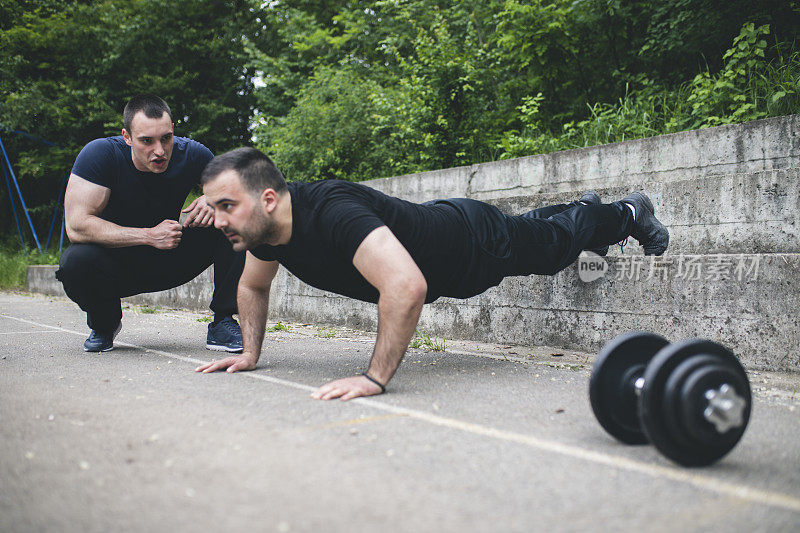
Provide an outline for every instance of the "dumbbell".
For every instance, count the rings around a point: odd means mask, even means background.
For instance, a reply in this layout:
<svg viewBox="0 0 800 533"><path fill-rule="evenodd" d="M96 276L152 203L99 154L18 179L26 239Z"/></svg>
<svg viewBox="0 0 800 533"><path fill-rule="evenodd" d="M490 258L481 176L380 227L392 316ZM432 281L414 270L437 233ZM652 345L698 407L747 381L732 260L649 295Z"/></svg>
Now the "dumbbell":
<svg viewBox="0 0 800 533"><path fill-rule="evenodd" d="M684 466L705 466L714 463L733 449L743 435L750 417L752 396L747 374L736 356L724 346L709 340L693 339L670 343L662 337L649 332L631 332L616 337L599 352L590 379L590 401L596 418L606 431L621 442L629 444L653 444L663 455Z"/></svg>

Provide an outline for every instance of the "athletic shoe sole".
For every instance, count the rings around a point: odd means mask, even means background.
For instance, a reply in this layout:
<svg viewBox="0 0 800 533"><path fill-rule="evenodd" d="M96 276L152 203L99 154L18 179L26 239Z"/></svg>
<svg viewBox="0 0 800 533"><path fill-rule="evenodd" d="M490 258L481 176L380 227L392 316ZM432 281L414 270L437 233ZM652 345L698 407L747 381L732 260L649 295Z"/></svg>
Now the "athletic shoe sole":
<svg viewBox="0 0 800 533"><path fill-rule="evenodd" d="M663 255L668 247L670 238L669 232L666 226L655 217L655 209L649 197L641 191L636 191L621 201L633 204L636 209L643 209L642 212L637 211L637 220L646 217L650 218L649 223L657 232L651 236L646 246L639 238L646 239L647 235L632 236L640 243L644 249L645 255L654 255L659 256ZM631 198L635 196L641 203L637 205L637 202ZM657 242L653 242L660 234L661 240ZM638 224L635 220L634 224Z"/></svg>
<svg viewBox="0 0 800 533"><path fill-rule="evenodd" d="M206 345L206 349L214 351L222 351L232 353L240 353L244 350L242 348L230 347L221 345L207 344Z"/></svg>
<svg viewBox="0 0 800 533"><path fill-rule="evenodd" d="M98 350L86 349L88 348L84 347L84 351L86 352L95 353L100 353L109 352L114 350L114 348L113 344L109 347L104 349Z"/></svg>

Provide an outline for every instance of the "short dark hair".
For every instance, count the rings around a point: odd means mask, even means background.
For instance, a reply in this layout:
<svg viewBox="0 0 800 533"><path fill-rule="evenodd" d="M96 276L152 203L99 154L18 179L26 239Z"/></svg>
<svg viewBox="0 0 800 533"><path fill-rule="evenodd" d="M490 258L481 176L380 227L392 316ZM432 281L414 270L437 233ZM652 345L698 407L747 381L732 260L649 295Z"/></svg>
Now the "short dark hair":
<svg viewBox="0 0 800 533"><path fill-rule="evenodd" d="M151 94L141 94L131 98L125 106L123 114L124 128L131 134L131 123L135 115L140 111L144 112L146 117L156 119L162 117L164 113L167 113L171 122L173 119L172 114L170 109L166 102L158 96Z"/></svg>
<svg viewBox="0 0 800 533"><path fill-rule="evenodd" d="M220 174L227 170L233 170L237 172L246 190L254 196L260 195L265 189L270 188L279 193L287 190L286 180L281 172L269 157L257 149L249 147L242 147L217 156L208 163L201 176L201 183L204 185L212 181Z"/></svg>

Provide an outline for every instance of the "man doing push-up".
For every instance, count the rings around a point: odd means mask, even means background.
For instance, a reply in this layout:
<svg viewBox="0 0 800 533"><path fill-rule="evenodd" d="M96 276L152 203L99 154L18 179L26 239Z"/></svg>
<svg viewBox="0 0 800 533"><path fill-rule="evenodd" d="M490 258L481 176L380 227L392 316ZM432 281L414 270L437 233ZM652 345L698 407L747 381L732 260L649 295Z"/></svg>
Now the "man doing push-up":
<svg viewBox="0 0 800 533"><path fill-rule="evenodd" d="M311 395L318 399L348 399L382 393L399 366L418 323L422 306L443 296L459 298L472 297L498 284L507 276L556 274L574 262L582 250L601 250L632 235L644 247L645 255L663 255L669 242L668 229L656 219L652 203L644 193L635 192L618 202L602 205L596 193L585 193L580 201L542 208L517 216L507 216L491 205L469 199L437 200L420 205L392 197L360 184L333 180L287 184L279 170L267 156L252 148L241 148L216 157L206 166L201 179L207 204L214 208L214 225L225 233L236 251L248 250L238 289L238 306L244 353L198 367L200 372L252 370L256 367L264 337L270 288L280 263L309 286L378 304L378 333L367 372L325 384Z"/></svg>

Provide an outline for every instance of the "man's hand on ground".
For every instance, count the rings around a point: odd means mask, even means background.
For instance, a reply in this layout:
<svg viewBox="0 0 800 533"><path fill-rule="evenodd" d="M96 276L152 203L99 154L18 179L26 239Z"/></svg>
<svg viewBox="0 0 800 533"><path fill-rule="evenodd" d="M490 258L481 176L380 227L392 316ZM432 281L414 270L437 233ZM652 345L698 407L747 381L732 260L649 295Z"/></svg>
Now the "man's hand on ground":
<svg viewBox="0 0 800 533"><path fill-rule="evenodd" d="M315 399L329 400L339 398L344 401L359 397L381 394L382 392L381 388L363 375L360 375L337 380L324 385L311 394L311 397Z"/></svg>
<svg viewBox="0 0 800 533"><path fill-rule="evenodd" d="M182 210L183 213L189 213L183 226L190 227L209 227L213 225L214 221L214 209L208 205L205 200L205 196L201 196L193 201L189 206Z"/></svg>
<svg viewBox="0 0 800 533"><path fill-rule="evenodd" d="M208 373L226 369L230 373L238 371L244 371L256 369L257 359L249 354L243 354L234 356L228 357L220 361L212 361L195 369L196 372Z"/></svg>
<svg viewBox="0 0 800 533"><path fill-rule="evenodd" d="M151 246L164 250L176 248L180 243L182 235L182 227L180 223L174 220L167 219L163 221L155 227L149 229L148 233Z"/></svg>

